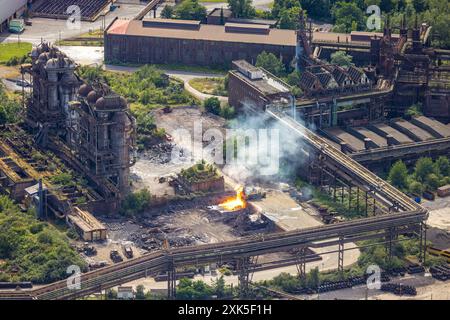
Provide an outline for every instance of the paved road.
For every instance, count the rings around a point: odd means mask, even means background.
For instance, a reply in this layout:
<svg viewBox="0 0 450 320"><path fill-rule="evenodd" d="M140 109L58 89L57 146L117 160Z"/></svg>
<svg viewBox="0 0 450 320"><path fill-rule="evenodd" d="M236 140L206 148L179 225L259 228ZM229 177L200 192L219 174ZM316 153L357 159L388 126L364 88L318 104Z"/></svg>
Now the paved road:
<svg viewBox="0 0 450 320"><path fill-rule="evenodd" d="M50 42L54 42L60 39L64 39L76 36L80 34L88 32L91 30L97 30L101 28L103 22L101 17L94 22L93 23L82 21L80 29L69 29L66 24L66 20L62 20L39 18L31 18L32 26L30 27L26 27L25 31L20 36L20 40L30 42L36 45L40 43L42 39ZM121 7L112 12L108 13L105 18L106 26L113 21L116 17L127 18L132 18L145 6L140 4L122 4ZM0 36L0 42L13 42L18 40L19 36L15 34L3 33Z"/></svg>

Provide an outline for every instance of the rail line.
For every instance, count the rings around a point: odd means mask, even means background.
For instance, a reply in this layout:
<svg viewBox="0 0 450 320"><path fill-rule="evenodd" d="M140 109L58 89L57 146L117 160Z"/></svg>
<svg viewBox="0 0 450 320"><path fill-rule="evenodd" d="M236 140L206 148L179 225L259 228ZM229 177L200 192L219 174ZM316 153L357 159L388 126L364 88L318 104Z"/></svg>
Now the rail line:
<svg viewBox="0 0 450 320"><path fill-rule="evenodd" d="M365 168L356 161L343 153L307 128L283 113L268 109L265 111L272 117L289 127L302 137L309 144L333 161L338 166L344 170L355 175L363 182L369 186L374 190L384 193L384 195L400 205L405 211L424 210L421 206L401 192Z"/></svg>
<svg viewBox="0 0 450 320"><path fill-rule="evenodd" d="M408 226L418 224L426 218L426 210L406 213L399 213L350 221L337 224L279 233L270 234L259 237L248 237L233 241L180 248L156 252L108 267L86 273L81 275L79 289L69 289L68 282L64 280L36 289L22 292L36 299L71 299L94 293L124 283L141 278L154 273L168 270L170 264L180 267L184 266L209 263L219 261L229 261L240 257L253 256L268 253L282 251L301 246L306 246L311 243L329 239L341 238L344 243L355 241L352 236L361 234L374 232L382 229ZM2 293L0 299L8 294ZM411 232L408 227L404 232Z"/></svg>

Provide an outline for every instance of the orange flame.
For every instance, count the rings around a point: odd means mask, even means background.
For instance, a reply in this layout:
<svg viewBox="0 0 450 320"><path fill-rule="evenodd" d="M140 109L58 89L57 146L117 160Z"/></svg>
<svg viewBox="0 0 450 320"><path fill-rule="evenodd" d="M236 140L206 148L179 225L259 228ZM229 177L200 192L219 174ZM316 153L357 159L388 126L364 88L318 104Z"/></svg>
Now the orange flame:
<svg viewBox="0 0 450 320"><path fill-rule="evenodd" d="M228 199L224 202L218 205L221 207L229 211L233 211L241 209L245 209L246 205L243 187L239 187L237 188L236 189L236 197Z"/></svg>

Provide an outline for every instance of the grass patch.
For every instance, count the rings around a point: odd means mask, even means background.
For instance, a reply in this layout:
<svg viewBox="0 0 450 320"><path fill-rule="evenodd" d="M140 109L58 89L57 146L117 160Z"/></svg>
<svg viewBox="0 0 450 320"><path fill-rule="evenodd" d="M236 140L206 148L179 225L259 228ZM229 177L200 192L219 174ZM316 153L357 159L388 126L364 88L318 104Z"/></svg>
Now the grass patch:
<svg viewBox="0 0 450 320"><path fill-rule="evenodd" d="M193 88L202 93L207 94L219 96L228 96L228 93L225 87L225 79L221 78L195 78L191 80L190 79L189 83Z"/></svg>
<svg viewBox="0 0 450 320"><path fill-rule="evenodd" d="M30 52L32 48L32 44L27 42L22 42L18 43L14 42L16 43L8 43L0 44L0 64L4 64L14 57L22 57L26 55Z"/></svg>

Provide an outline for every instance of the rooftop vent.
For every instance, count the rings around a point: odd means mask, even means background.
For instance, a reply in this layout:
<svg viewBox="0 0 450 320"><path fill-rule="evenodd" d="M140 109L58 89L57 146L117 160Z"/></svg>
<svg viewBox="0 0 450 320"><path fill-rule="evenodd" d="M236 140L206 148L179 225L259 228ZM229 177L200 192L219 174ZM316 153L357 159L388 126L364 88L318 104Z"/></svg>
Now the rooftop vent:
<svg viewBox="0 0 450 320"><path fill-rule="evenodd" d="M233 33L237 33L258 34L269 34L270 30L270 26L268 25L261 25L230 23L226 23L225 26L225 32Z"/></svg>
<svg viewBox="0 0 450 320"><path fill-rule="evenodd" d="M188 20L163 19L153 19L149 20L144 20L143 23L143 27L152 28L165 28L189 30L198 30L200 27L200 21Z"/></svg>
<svg viewBox="0 0 450 320"><path fill-rule="evenodd" d="M247 77L252 80L255 80L262 79L264 75L263 71L244 60L236 60L238 61L233 61L233 64L234 68Z"/></svg>

